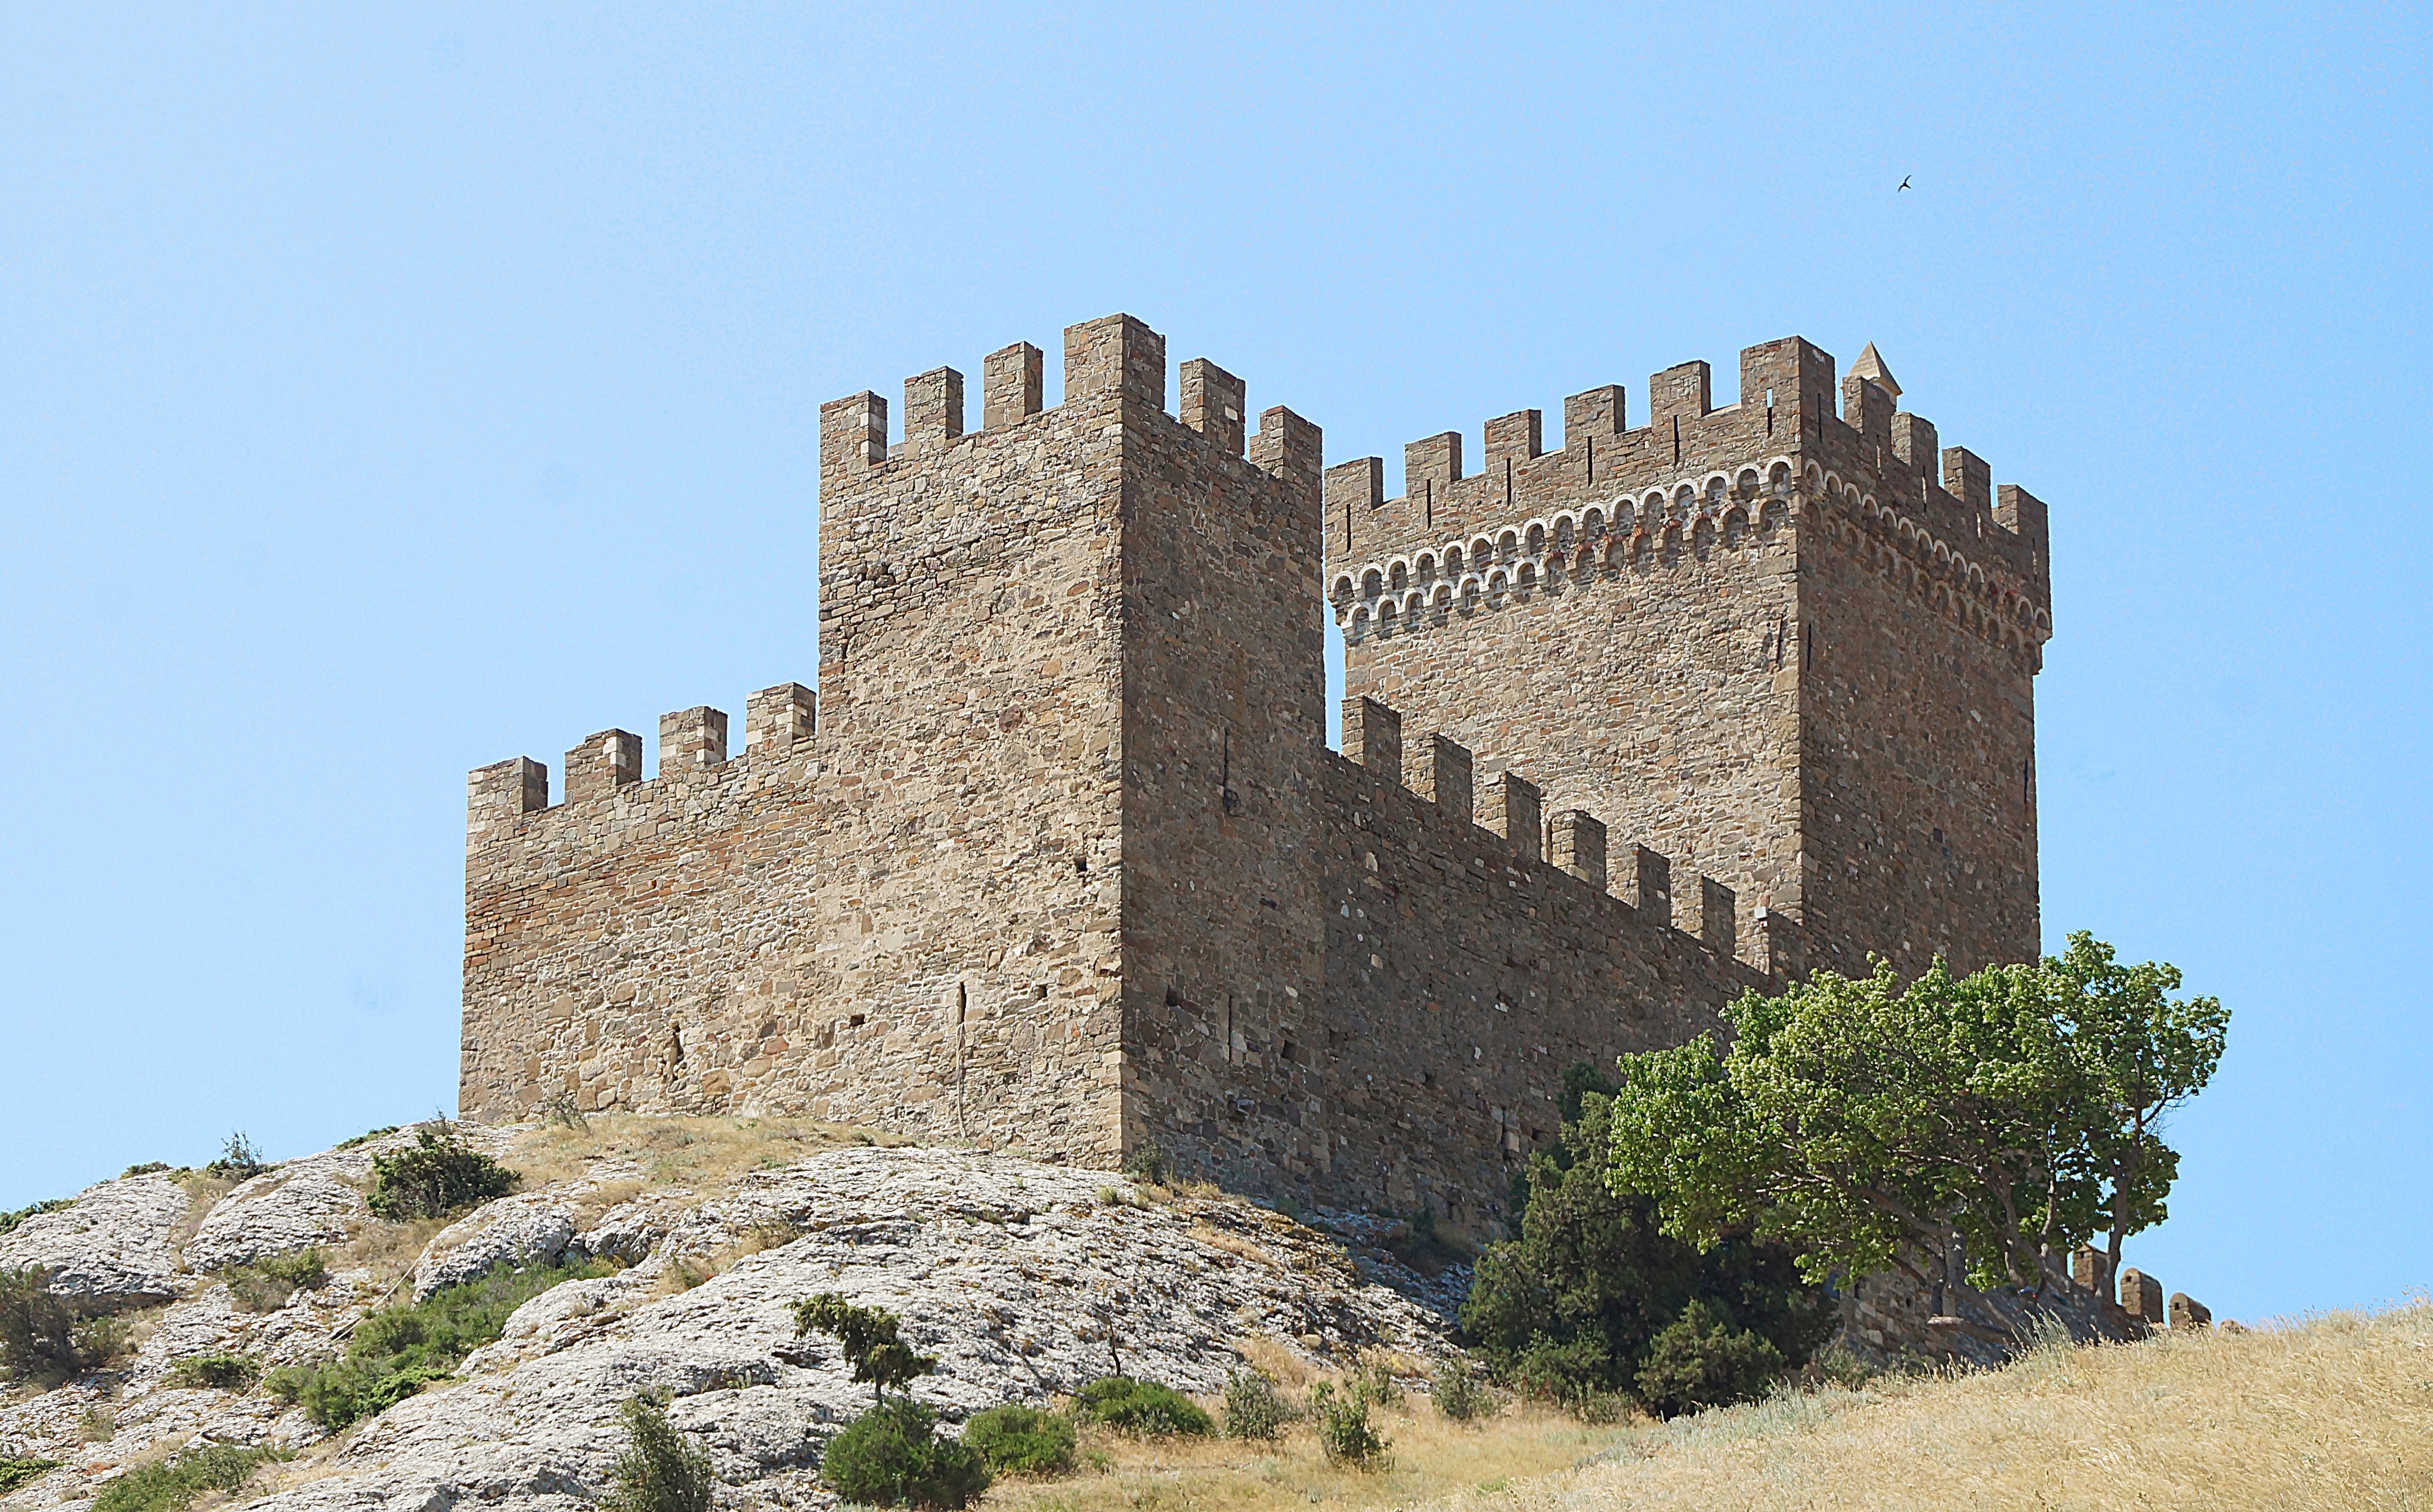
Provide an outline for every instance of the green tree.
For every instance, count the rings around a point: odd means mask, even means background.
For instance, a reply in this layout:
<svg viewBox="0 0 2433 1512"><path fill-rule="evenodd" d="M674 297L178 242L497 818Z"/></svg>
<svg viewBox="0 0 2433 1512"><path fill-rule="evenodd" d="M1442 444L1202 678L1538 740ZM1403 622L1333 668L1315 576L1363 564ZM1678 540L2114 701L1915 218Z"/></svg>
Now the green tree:
<svg viewBox="0 0 2433 1512"><path fill-rule="evenodd" d="M793 1304L799 1336L817 1331L835 1336L852 1368L852 1381L873 1385L876 1405L884 1406L887 1388L904 1386L912 1380L935 1371L937 1359L918 1353L898 1339L900 1318L885 1309L860 1307L848 1303L837 1293L822 1293Z"/></svg>
<svg viewBox="0 0 2433 1512"><path fill-rule="evenodd" d="M1751 1333L1764 1348L1744 1352L1792 1368L1806 1361L1829 1332L1833 1320L1822 1296L1803 1283L1790 1250L1737 1232L1704 1251L1662 1232L1654 1199L1612 1188L1608 1169L1613 1083L1582 1062L1565 1072L1561 1133L1529 1162L1514 1189L1522 1212L1516 1239L1490 1247L1477 1263L1460 1322L1497 1381L1535 1396L1577 1403L1616 1394L1645 1402L1642 1376L1657 1339L1693 1305L1704 1304L1700 1318L1732 1335Z"/></svg>
<svg viewBox="0 0 2433 1512"><path fill-rule="evenodd" d="M620 1413L628 1439L611 1470L615 1487L599 1502L609 1512L708 1512L718 1480L709 1455L666 1419L663 1404L651 1395L636 1395L621 1405Z"/></svg>
<svg viewBox="0 0 2433 1512"><path fill-rule="evenodd" d="M1978 1285L2042 1284L2069 1248L2106 1228L2117 1258L2119 1239L2161 1220L2177 1157L2159 1142L2160 1116L2204 1086L2220 1057L2228 1015L2213 998L2170 999L2180 975L2168 965L2116 966L2109 948L2077 933L2067 956L1954 977L1940 962L1904 987L1882 962L1869 977L1822 973L1773 998L1751 994L1727 1008L1728 1049L1708 1035L1677 1047L1622 1058L1620 1089L1611 1106L1609 1182L1617 1191L1653 1193L1664 1232L1704 1249L1744 1232L1789 1242L1810 1280L1900 1268L1931 1286L1964 1272Z"/></svg>

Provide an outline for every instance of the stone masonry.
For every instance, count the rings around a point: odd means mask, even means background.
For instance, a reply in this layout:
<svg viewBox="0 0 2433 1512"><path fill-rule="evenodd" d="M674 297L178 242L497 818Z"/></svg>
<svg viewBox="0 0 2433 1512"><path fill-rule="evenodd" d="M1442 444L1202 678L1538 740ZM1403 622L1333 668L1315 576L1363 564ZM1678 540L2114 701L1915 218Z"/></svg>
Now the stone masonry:
<svg viewBox="0 0 2433 1512"><path fill-rule="evenodd" d="M1171 415L1164 338L1121 314L1065 331L1063 403L1044 406L1044 353L1020 343L984 360L979 431L966 433L963 378L944 367L908 381L898 440L884 398L864 392L822 407L818 689L784 683L748 700L742 752L729 757L725 715L703 706L661 718L657 775L643 780L640 738L612 728L568 752L560 802L529 758L470 776L462 1110L506 1120L569 1097L582 1110L800 1112L1101 1166L1154 1143L1188 1174L1321 1206L1432 1211L1462 1230L1498 1219L1513 1165L1553 1131L1562 1067L1686 1039L1733 997L1811 969L2022 960L2037 948L2032 683L2050 624L2044 507L1960 448L1941 451L1869 348L1833 408L1833 359L1795 337L1744 352L1740 403L1713 409L1703 363L1657 375L1651 424L1629 428L1618 386L1567 400L1562 449L1546 452L1534 410L1488 424L1484 471L1466 475L1455 432L1407 448L1405 497L1385 501L1378 458L1322 469L1319 429L1276 407L1248 434L1244 383L1205 359L1182 363ZM1322 617L1330 603L1350 652L1342 755L1324 746Z"/></svg>

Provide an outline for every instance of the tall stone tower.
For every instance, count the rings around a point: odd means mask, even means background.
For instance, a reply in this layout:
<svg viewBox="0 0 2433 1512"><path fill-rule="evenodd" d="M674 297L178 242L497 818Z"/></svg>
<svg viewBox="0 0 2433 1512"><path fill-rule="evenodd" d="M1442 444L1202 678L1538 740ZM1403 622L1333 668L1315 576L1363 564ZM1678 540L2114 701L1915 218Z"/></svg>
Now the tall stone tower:
<svg viewBox="0 0 2433 1512"><path fill-rule="evenodd" d="M1348 462L1326 475L1331 599L1347 638L1348 687L1471 746L1483 771L1527 770L1554 804L1575 804L1733 889L1743 931L1761 917L1795 921L1777 967L1862 970L1870 952L1911 974L1940 953L1958 969L2033 956L2038 946L2033 682L2050 624L2045 506L2018 487L1989 488L1986 464L1963 448L1939 449L1931 423L1895 408L1899 390L1870 346L1843 385L1837 415L1832 358L1795 337L1744 351L1738 403L1717 410L1704 362L1654 375L1647 424L1630 426L1621 387L1599 388L1566 400L1562 450L1545 453L1537 410L1487 422L1483 467L1465 470L1459 433L1433 435L1405 448L1405 497L1383 501L1379 459Z"/></svg>

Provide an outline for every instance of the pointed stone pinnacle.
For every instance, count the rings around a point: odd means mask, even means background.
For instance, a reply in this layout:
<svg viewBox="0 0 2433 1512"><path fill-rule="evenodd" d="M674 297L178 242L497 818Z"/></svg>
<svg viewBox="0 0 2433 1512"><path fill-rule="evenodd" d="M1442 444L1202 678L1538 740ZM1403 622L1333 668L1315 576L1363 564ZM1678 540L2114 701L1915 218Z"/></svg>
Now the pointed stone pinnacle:
<svg viewBox="0 0 2433 1512"><path fill-rule="evenodd" d="M1871 341L1865 347L1850 369L1851 375L1871 381L1897 399L1901 392L1900 387L1885 366Z"/></svg>

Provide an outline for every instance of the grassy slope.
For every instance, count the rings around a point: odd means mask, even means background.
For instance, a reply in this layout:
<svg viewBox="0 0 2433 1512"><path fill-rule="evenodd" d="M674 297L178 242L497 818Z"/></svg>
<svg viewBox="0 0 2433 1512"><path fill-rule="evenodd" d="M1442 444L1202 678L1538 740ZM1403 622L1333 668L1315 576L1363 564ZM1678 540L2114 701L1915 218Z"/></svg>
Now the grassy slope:
<svg viewBox="0 0 2433 1512"><path fill-rule="evenodd" d="M2283 1329L2159 1338L2137 1346L2041 1350L1999 1373L1880 1383L1861 1392L1829 1390L1639 1429L1599 1463L1492 1494L1456 1494L1452 1506L1499 1512L1605 1509L1867 1509L2200 1507L2211 1512L2277 1509L2433 1508L2433 1305L2421 1302L2375 1315L2338 1314Z"/></svg>

